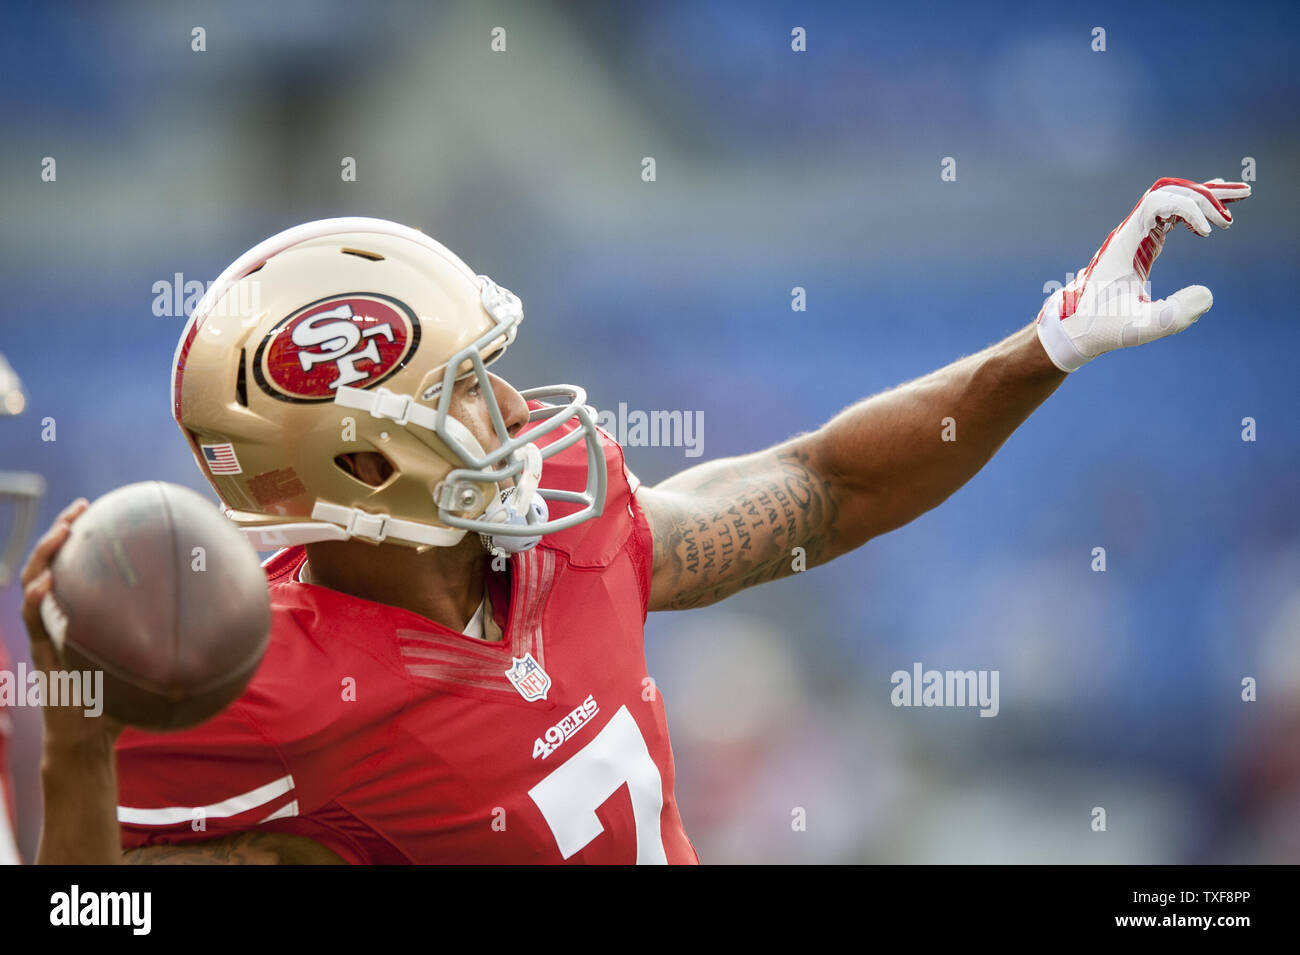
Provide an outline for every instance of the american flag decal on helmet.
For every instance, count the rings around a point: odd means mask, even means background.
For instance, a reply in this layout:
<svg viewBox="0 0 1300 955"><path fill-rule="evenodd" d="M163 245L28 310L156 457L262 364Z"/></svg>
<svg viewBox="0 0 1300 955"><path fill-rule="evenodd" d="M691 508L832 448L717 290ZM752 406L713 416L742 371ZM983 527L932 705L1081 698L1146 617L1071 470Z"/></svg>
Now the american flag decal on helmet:
<svg viewBox="0 0 1300 955"><path fill-rule="evenodd" d="M227 443L212 445L200 445L202 455L210 473L214 475L223 475L242 474L242 469L237 458L232 444Z"/></svg>

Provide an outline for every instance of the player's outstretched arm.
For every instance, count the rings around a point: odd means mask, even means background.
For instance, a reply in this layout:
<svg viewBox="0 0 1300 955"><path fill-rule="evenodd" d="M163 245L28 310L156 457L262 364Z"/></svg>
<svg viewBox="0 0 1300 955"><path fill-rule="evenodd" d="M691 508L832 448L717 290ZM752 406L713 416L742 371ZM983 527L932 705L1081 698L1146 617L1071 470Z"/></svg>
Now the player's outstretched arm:
<svg viewBox="0 0 1300 955"><path fill-rule="evenodd" d="M686 609L708 605L748 587L822 564L906 523L942 502L975 474L1022 421L1066 378L1046 355L1031 325L984 351L850 407L820 429L757 454L705 463L636 493L653 533L654 555L650 610ZM953 418L956 440L944 440L945 419Z"/></svg>
<svg viewBox="0 0 1300 955"><path fill-rule="evenodd" d="M1061 384L1067 373L1106 351L1145 343L1189 328L1213 303L1208 289L1194 285L1157 302L1150 299L1147 277L1169 229L1180 221L1202 236L1232 222L1224 204L1249 196L1246 184L1164 179L1157 181L1074 281L1046 301L1035 323L975 355L852 406L822 428L765 451L697 466L637 495L654 535L654 557L650 604L652 610L685 609L707 605L750 586L783 577L827 561L907 523L944 501L979 471L1018 426Z"/></svg>

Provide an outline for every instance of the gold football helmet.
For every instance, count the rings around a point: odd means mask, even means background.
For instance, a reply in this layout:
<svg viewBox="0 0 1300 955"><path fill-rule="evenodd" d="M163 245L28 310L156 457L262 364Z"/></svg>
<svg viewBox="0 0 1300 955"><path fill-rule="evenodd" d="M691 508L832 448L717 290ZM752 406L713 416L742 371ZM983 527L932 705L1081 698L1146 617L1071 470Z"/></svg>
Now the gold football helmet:
<svg viewBox="0 0 1300 955"><path fill-rule="evenodd" d="M176 350L172 379L173 412L201 468L233 519L261 549L318 541L357 538L419 547L456 545L469 531L481 533L487 546L513 552L533 546L543 536L601 514L606 485L605 456L584 389L563 384L521 392L530 403L529 426L509 435L485 368L514 341L523 313L519 297L472 271L447 248L414 229L374 218L339 218L307 223L274 236L245 253L214 282L195 308ZM454 383L470 375L478 377L500 445L488 452L449 410ZM584 441L588 468L583 492L541 486L542 460ZM360 451L379 453L392 471L377 487L356 477L339 456ZM549 520L548 499L580 505L564 518ZM562 429L540 448L537 439Z"/></svg>

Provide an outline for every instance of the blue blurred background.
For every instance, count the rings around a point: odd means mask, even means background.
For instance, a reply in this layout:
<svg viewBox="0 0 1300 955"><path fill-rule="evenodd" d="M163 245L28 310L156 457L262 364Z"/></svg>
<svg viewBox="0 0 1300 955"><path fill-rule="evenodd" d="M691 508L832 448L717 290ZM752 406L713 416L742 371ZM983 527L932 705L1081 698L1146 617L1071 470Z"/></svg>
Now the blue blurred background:
<svg viewBox="0 0 1300 955"><path fill-rule="evenodd" d="M10 5L0 48L4 66L0 347L27 384L30 408L0 435L0 467L40 471L50 484L41 526L71 499L151 477L208 489L169 415L167 375L184 318L154 315L155 282L209 280L256 240L300 221L343 214L388 217L422 228L523 297L528 316L519 343L497 369L519 387L567 380L585 385L596 407L703 412L703 459L676 448L628 448L629 465L649 484L701 460L758 449L819 425L846 405L979 349L1033 320L1050 282L1066 282L1158 176L1239 179L1250 156L1258 178L1232 229L1201 240L1179 229L1152 273L1156 297L1197 282L1214 290L1215 308L1186 335L1098 360L1072 377L971 483L937 511L833 564L693 613L650 616L648 661L669 706L683 819L705 862L1228 862L1300 860L1300 547L1296 509L1300 435L1295 367L1300 8L1292 4L1104 3L1049 10L1038 4L593 3L240 3ZM890 674L916 661L930 668L1000 670L1001 713L891 707ZM39 713L17 709L12 752L23 853L31 859L39 829ZM26 657L15 587L0 595L0 625L13 658ZM1259 703L1241 702L1243 678L1259 680ZM1106 547L1107 572L1091 572L1092 548ZM357 182L341 181L342 157L356 158ZM42 158L56 158L57 182L41 181ZM1107 831L1092 831L1092 807L1107 809ZM41 418L57 421L57 441L41 441ZM806 29L807 52L791 51L793 28ZM1242 441L1242 418L1255 418L1259 439ZM940 180L942 158L956 159L956 181ZM193 28L206 29L206 53L191 50ZM791 311L794 287L806 289L807 311ZM505 28L506 52L491 51L494 27ZM642 158L655 158L655 182L642 181ZM1106 29L1106 51L1092 50L1094 26Z"/></svg>

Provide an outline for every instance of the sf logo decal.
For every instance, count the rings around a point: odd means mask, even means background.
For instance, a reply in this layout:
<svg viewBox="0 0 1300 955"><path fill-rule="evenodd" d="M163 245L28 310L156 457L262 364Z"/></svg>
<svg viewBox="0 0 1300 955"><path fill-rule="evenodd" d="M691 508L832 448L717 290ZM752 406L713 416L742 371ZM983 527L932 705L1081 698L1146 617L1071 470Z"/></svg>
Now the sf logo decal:
<svg viewBox="0 0 1300 955"><path fill-rule="evenodd" d="M260 387L274 398L294 402L332 401L339 386L367 388L378 384L402 368L418 346L420 324L409 307L396 299L376 293L348 293L319 300L298 310L276 325L259 346L254 363L255 378Z"/></svg>

